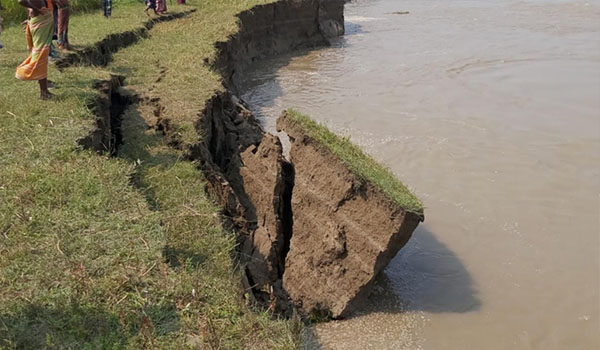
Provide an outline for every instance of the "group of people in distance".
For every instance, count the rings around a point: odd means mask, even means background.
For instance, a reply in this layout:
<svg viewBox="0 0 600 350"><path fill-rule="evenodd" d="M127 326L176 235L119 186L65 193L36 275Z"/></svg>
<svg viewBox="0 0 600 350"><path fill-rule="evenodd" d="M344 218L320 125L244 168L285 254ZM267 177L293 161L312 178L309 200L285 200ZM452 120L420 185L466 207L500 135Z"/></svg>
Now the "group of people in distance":
<svg viewBox="0 0 600 350"><path fill-rule="evenodd" d="M49 90L48 73L48 62L51 57L56 57L57 53L53 45L53 40L57 39L57 46L64 50L71 50L68 35L68 29L70 13L69 0L18 0L19 4L28 10L28 19L24 22L27 44L30 53L26 60L18 66L15 75L17 79L28 81L38 81L40 89L40 98L44 101L53 97ZM166 0L146 0L146 15L151 8L158 15L167 12ZM112 0L103 0L104 17L110 17L112 12ZM178 4L184 4L186 0L178 0ZM0 10L2 5L0 0ZM0 17L0 27L2 21Z"/></svg>
<svg viewBox="0 0 600 350"><path fill-rule="evenodd" d="M146 7L145 11L148 16L150 16L149 15L148 11L152 9L156 15L164 14L167 10L166 0L146 0Z"/></svg>

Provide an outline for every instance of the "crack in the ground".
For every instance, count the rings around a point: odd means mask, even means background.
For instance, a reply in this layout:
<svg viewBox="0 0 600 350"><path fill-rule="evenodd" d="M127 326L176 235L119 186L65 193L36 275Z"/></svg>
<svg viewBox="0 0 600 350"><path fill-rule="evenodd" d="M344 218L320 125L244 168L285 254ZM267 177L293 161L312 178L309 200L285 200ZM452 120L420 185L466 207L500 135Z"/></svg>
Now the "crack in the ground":
<svg viewBox="0 0 600 350"><path fill-rule="evenodd" d="M190 9L192 10L172 14L164 15L160 17L151 19L145 22L142 27L126 32L111 34L106 37L92 46L83 49L69 54L64 57L57 60L56 67L62 70L69 67L77 65L90 66L105 66L110 63L114 54L120 50L134 44L143 38L147 38L150 34L150 30L158 23L179 19L187 16L196 11L196 9Z"/></svg>

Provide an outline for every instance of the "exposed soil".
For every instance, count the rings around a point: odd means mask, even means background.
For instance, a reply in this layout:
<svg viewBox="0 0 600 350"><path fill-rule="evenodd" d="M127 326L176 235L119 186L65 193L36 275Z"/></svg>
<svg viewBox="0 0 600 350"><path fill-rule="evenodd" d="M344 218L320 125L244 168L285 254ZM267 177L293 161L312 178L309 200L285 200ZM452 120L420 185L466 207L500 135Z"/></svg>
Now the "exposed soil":
<svg viewBox="0 0 600 350"><path fill-rule="evenodd" d="M344 35L344 21L343 12L344 0L282 0L277 2L258 6L239 14L240 30L226 41L215 43L219 53L211 66L222 74L225 83L230 90L236 92L236 86L248 65L262 58L275 56L302 49L329 45L329 38Z"/></svg>
<svg viewBox="0 0 600 350"><path fill-rule="evenodd" d="M286 132L291 140L290 160L295 167L296 175L292 198L293 216L293 234L283 277L283 287L297 306L304 314L323 313L336 317L343 317L352 313L366 295L376 275L381 272L409 239L422 218L419 214L406 211L374 185L360 179L326 147L310 137L299 127L290 122L285 113L277 121L278 130Z"/></svg>
<svg viewBox="0 0 600 350"><path fill-rule="evenodd" d="M122 113L131 102L129 98L119 93L119 89L123 85L125 78L121 76L112 75L110 80L102 81L98 82L95 87L99 92L98 98L90 104L90 108L96 116L96 127L85 137L80 139L78 143L85 148L94 150L100 153L116 154L119 146L122 142L122 138L120 129Z"/></svg>

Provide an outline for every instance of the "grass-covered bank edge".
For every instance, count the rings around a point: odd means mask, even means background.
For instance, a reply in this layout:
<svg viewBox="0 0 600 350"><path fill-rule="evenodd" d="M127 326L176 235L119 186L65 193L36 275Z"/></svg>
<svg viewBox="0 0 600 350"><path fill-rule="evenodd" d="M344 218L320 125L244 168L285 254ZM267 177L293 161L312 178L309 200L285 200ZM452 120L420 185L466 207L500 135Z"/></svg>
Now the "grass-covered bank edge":
<svg viewBox="0 0 600 350"><path fill-rule="evenodd" d="M193 162L186 161L183 154L169 145L161 131L156 128L156 110L171 121L175 131L194 138L192 126L207 97L222 88L219 76L201 63L214 54L214 43L237 29L235 14L265 1L229 1L197 2L198 14L155 26L149 37L115 53L113 62L107 67L69 67L61 73L51 66L50 77L58 86L55 101L38 102L35 85L13 79L14 68L26 55L20 28L12 27L2 34L7 46L0 55L0 219L0 348L51 349L133 349L150 348L171 349L194 348L223 349L291 349L299 346L302 325L295 320L278 320L244 303L239 285L240 277L229 258L235 241L220 225L219 211L204 194L205 180ZM139 96L126 110L121 127L124 142L116 158L77 148L77 140L88 133L95 120L89 104L99 94L92 88L100 80L108 80L114 72L127 76L124 93ZM72 17L71 33L76 45L90 46L110 34L135 30L147 20L139 6L117 8L109 22L98 14Z"/></svg>
<svg viewBox="0 0 600 350"><path fill-rule="evenodd" d="M349 138L341 137L332 132L324 125L316 122L308 116L304 115L293 109L289 109L284 112L286 116L293 124L298 126L309 136L327 148L337 157L346 164L351 171L361 179L371 183L380 189L388 196L406 210L423 216L424 211L424 207L421 201L387 168L383 166L370 156L364 153L360 147L352 143Z"/></svg>

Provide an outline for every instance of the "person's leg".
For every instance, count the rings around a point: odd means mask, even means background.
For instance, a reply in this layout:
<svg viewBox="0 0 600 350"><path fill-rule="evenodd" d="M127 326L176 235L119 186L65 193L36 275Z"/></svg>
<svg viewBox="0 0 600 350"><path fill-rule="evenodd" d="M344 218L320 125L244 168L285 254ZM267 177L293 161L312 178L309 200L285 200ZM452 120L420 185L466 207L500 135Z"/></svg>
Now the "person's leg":
<svg viewBox="0 0 600 350"><path fill-rule="evenodd" d="M71 8L67 8L66 11L67 11L66 16L65 25L65 29L63 35L63 39L65 43L67 50L71 50L71 48L68 36L69 29L70 9Z"/></svg>
<svg viewBox="0 0 600 350"><path fill-rule="evenodd" d="M58 46L62 49L71 49L68 41L68 27L70 11L68 6L63 8L59 9L58 18Z"/></svg>
<svg viewBox="0 0 600 350"><path fill-rule="evenodd" d="M104 14L104 16L108 18L111 16L112 10L112 0L103 0Z"/></svg>
<svg viewBox="0 0 600 350"><path fill-rule="evenodd" d="M47 78L45 78L38 81L40 88L40 99L45 100L51 99L53 95L49 92L48 87L48 82Z"/></svg>
<svg viewBox="0 0 600 350"><path fill-rule="evenodd" d="M1 35L3 28L3 20L1 16L0 17L0 35ZM2 1L0 0L0 14L3 10L4 12L4 7L2 5ZM0 41L0 49L4 48L3 47L2 43Z"/></svg>
<svg viewBox="0 0 600 350"><path fill-rule="evenodd" d="M3 20L1 16L0 17L0 37L2 32L3 26ZM0 49L4 48L3 47L2 43L1 42L0 40ZM0 3L0 7L1 9L1 5Z"/></svg>
<svg viewBox="0 0 600 350"><path fill-rule="evenodd" d="M55 25L54 27L53 38L54 40L58 40L58 26L55 24L57 24L59 19L58 14L59 10L57 6L54 6L53 9L53 16Z"/></svg>
<svg viewBox="0 0 600 350"><path fill-rule="evenodd" d="M64 17L65 13L63 8L59 8L61 9L58 9L58 20L56 21L57 33L57 44L60 49L64 49L65 43L64 44L63 34L65 29L64 26Z"/></svg>

